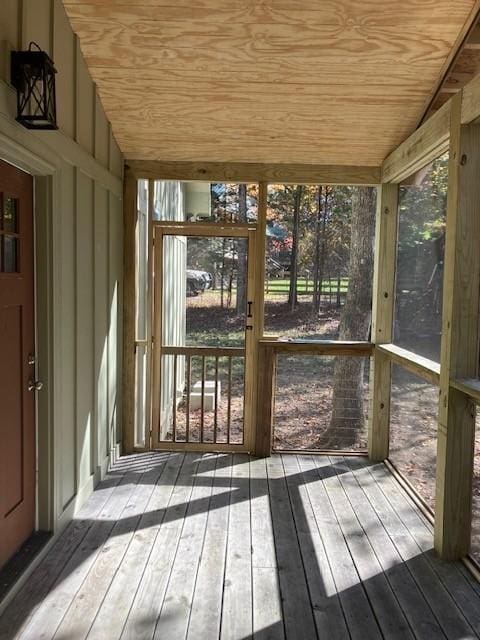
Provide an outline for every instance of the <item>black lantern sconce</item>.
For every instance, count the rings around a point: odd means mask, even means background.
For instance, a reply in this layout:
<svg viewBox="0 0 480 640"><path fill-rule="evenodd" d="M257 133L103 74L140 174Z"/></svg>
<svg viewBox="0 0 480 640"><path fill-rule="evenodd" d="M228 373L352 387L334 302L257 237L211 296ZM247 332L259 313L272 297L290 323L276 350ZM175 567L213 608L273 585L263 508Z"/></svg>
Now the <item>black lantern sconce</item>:
<svg viewBox="0 0 480 640"><path fill-rule="evenodd" d="M17 121L29 129L44 130L58 129L56 121L55 68L52 59L35 43L31 41L28 51L14 51L11 55L11 81L17 92ZM36 46L38 51L31 48Z"/></svg>

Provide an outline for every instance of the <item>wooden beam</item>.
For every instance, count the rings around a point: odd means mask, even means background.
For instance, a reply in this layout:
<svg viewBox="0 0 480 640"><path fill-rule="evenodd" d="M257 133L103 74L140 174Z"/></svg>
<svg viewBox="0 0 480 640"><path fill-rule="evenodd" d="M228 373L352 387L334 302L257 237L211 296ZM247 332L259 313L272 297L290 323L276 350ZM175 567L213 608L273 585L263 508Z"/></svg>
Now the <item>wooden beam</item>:
<svg viewBox="0 0 480 640"><path fill-rule="evenodd" d="M451 73L463 50L468 49L470 42L475 48L478 41L478 27L477 23L480 10L480 0L475 0L470 12L451 49L443 65L442 70L434 87L430 94L423 110L419 124L422 124L426 119L433 104L451 75Z"/></svg>
<svg viewBox="0 0 480 640"><path fill-rule="evenodd" d="M274 338L264 338L260 340L260 345L271 348L276 354L281 353L300 353L304 355L348 356L357 357L366 357L370 356L373 350L373 346L370 342L362 341L340 341L320 340L316 341L304 340L285 340Z"/></svg>
<svg viewBox="0 0 480 640"><path fill-rule="evenodd" d="M448 149L448 141L450 133L450 117L451 101L448 101L415 131L386 158L382 166L382 183L399 182L438 157Z"/></svg>
<svg viewBox="0 0 480 640"><path fill-rule="evenodd" d="M126 163L137 178L143 178L163 180L252 183L257 182L275 183L370 185L376 185L380 183L380 168L371 166L352 166L293 164L276 164L217 162L168 162L128 159Z"/></svg>
<svg viewBox="0 0 480 640"><path fill-rule="evenodd" d="M417 354L392 344L378 345L375 350L387 356L390 361L400 365L403 368L434 385L439 385L440 377L440 364Z"/></svg>
<svg viewBox="0 0 480 640"><path fill-rule="evenodd" d="M392 342L395 282L397 233L398 221L398 184L384 184L378 188L377 201L372 307L372 341L375 345ZM377 461L387 459L389 451L390 392L391 386L391 360L375 348L370 371L370 400L368 445L369 457Z"/></svg>
<svg viewBox="0 0 480 640"><path fill-rule="evenodd" d="M460 558L468 553L470 542L475 419L474 403L469 396L453 386L452 381L461 378L476 378L478 368L478 327L480 276L480 254L478 247L480 228L480 125L462 125L462 92L452 98L449 171L443 301L440 388L436 487L435 548L442 557L448 559Z"/></svg>
<svg viewBox="0 0 480 640"><path fill-rule="evenodd" d="M467 124L479 118L480 118L480 74L464 86L462 95L461 120L461 124Z"/></svg>
<svg viewBox="0 0 480 640"><path fill-rule="evenodd" d="M465 49L470 50L476 50L480 49L480 26L475 22L474 26L470 31L466 40L465 45ZM478 1L477 4L476 2L478 10Z"/></svg>
<svg viewBox="0 0 480 640"><path fill-rule="evenodd" d="M480 404L480 379L476 378L462 378L451 381L450 386L460 391L475 401L476 404Z"/></svg>
<svg viewBox="0 0 480 640"><path fill-rule="evenodd" d="M123 454L133 453L135 442L135 297L135 228L137 216L137 186L136 179L130 171L125 170L123 210L124 214L124 265L123 288L123 369L122 392L123 438Z"/></svg>

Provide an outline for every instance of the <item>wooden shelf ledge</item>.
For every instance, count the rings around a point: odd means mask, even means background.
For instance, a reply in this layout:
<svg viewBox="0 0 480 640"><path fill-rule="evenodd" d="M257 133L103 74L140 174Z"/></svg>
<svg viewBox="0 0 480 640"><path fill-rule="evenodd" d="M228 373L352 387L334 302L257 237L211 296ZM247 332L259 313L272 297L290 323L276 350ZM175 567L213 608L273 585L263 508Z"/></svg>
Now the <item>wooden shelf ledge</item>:
<svg viewBox="0 0 480 640"><path fill-rule="evenodd" d="M279 337L272 337L259 339L259 345L265 348L269 348L276 353L286 353L290 352L315 355L342 356L367 357L372 354L374 346L372 343L365 341L332 341L328 340L286 339Z"/></svg>
<svg viewBox="0 0 480 640"><path fill-rule="evenodd" d="M473 399L476 403L480 404L480 379L466 378L454 380L449 384L453 387Z"/></svg>
<svg viewBox="0 0 480 640"><path fill-rule="evenodd" d="M375 349L389 357L391 361L399 365L423 379L435 385L439 386L440 376L440 364L436 362L393 344L383 344L381 345L376 345Z"/></svg>

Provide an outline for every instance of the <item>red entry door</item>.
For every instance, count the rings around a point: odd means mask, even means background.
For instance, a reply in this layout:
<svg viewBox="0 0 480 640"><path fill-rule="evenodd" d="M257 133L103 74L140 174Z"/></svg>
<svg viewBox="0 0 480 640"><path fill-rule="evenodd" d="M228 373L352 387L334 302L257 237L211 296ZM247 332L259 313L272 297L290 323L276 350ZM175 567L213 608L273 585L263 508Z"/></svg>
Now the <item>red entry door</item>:
<svg viewBox="0 0 480 640"><path fill-rule="evenodd" d="M31 176L0 160L0 568L10 558L35 529L35 396L34 389L30 390L35 375L34 285L33 204L33 180Z"/></svg>

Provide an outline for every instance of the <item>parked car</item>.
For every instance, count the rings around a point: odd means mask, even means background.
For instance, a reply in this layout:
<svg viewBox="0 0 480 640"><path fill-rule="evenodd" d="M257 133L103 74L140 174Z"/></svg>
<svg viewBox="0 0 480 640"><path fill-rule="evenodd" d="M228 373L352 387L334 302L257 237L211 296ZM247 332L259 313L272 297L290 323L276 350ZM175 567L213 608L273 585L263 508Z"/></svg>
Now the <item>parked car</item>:
<svg viewBox="0 0 480 640"><path fill-rule="evenodd" d="M204 271L191 269L187 269L186 274L187 281L186 283L187 295L192 296L196 296L203 292L207 289L212 287L213 279L212 275L208 272Z"/></svg>

